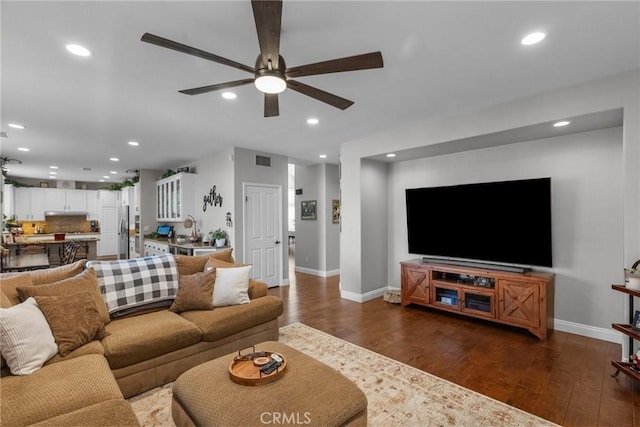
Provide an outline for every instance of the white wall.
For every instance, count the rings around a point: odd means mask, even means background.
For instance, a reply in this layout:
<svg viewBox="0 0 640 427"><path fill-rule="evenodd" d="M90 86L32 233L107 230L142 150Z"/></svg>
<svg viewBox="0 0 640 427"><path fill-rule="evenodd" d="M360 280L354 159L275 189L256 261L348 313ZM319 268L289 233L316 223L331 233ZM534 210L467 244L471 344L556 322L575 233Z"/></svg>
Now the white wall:
<svg viewBox="0 0 640 427"><path fill-rule="evenodd" d="M231 228L226 225L226 213L230 211L234 215L235 200L237 196L233 178L234 174L233 148L227 148L216 153L211 157L199 160L193 166L197 174L195 194L195 210L191 214L196 220L197 226L204 234L220 228L227 231L230 237L230 245L235 248L235 222ZM206 210L204 197L209 195L214 185L216 194L222 196L222 205L213 206L206 202ZM175 230L184 233L182 224L175 224Z"/></svg>
<svg viewBox="0 0 640 427"><path fill-rule="evenodd" d="M638 69L630 72L542 94L486 109L430 122L423 122L342 144L341 149L342 176L341 181L342 203L341 266L341 288L343 297L354 299L352 295L366 296L369 288L364 279L364 266L379 263L389 265L389 259L379 253L377 248L361 245L369 212L362 208L368 204L361 194L364 176L361 165L363 158L384 154L392 150L397 151L498 132L551 121L563 118L622 108L624 112L624 121L622 133L622 187L624 204L622 225L623 235L622 249L623 257L613 268L617 273L600 286L609 288L609 283L622 280L622 267L630 265L640 257L640 156L640 112L639 103L640 73ZM619 296L618 321L622 321L624 310L623 297ZM565 311L560 302L556 301L556 313ZM589 319L586 328L602 322Z"/></svg>
<svg viewBox="0 0 640 427"><path fill-rule="evenodd" d="M296 166L295 176L296 188L304 190L302 195L296 195L296 238L295 259L297 271L324 277L335 275L339 274L339 252L340 224L333 224L332 219L332 200L339 200L340 195L339 184L339 166L332 164L317 164L309 166ZM314 199L317 203L317 220L301 220L300 202Z"/></svg>
<svg viewBox="0 0 640 427"><path fill-rule="evenodd" d="M619 322L620 295L610 290L609 283L620 274L620 266L623 262L622 127L553 138L396 163L389 166L389 211L390 249L387 281L395 287L400 287L400 261L419 257L408 253L407 242L405 188L413 188L546 177L552 177L552 234L555 281L555 319L608 329L612 322ZM527 243L526 230L522 230L522 245ZM471 215L474 207L459 206ZM505 206L496 209L509 209L514 207ZM438 208L434 199L434 208Z"/></svg>
<svg viewBox="0 0 640 427"><path fill-rule="evenodd" d="M323 207L325 219L324 247L325 259L323 264L323 268L327 275L339 274L340 250L340 223L333 223L332 208L332 200L340 200L339 177L339 166L334 164L324 164L325 175L324 186L324 195L323 199L324 203Z"/></svg>
<svg viewBox="0 0 640 427"><path fill-rule="evenodd" d="M304 166L296 165L295 174L295 185L296 189L302 189L303 194L295 196L295 202L296 228L295 241L295 259L296 271L318 275L321 268L321 263L320 259L321 255L322 233L320 226L319 220L301 220L301 201L314 201L321 203L322 195L321 164L316 165ZM317 208L318 214L322 213L319 205Z"/></svg>

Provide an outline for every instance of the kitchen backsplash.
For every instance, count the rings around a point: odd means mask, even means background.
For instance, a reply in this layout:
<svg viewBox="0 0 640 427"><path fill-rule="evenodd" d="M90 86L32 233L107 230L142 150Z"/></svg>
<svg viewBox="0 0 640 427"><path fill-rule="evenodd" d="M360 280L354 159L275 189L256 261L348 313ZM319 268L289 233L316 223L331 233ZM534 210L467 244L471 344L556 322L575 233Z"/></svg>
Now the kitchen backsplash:
<svg viewBox="0 0 640 427"><path fill-rule="evenodd" d="M90 221L87 221L86 216L81 215L77 216L48 216L46 221L36 221L32 222L26 221L21 222L24 234L36 234L37 231L48 234L55 233L70 233L72 232L87 233L91 232L91 226Z"/></svg>

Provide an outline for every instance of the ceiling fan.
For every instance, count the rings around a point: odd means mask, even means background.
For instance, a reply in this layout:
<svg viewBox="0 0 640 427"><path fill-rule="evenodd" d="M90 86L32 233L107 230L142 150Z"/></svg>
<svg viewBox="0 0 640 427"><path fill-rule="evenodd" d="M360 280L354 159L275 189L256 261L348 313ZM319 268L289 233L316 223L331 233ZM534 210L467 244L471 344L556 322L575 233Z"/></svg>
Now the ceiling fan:
<svg viewBox="0 0 640 427"><path fill-rule="evenodd" d="M254 77L178 91L188 95L195 95L254 83L258 90L264 93L264 117L279 116L278 94L288 88L343 110L351 106L354 102L292 79L299 77L331 73L379 68L383 68L383 59L380 51L287 68L284 59L279 53L281 28L282 0L273 1L251 0L260 48L260 53L256 60L254 68L223 57L149 33L142 34L141 41L192 55L251 73Z"/></svg>

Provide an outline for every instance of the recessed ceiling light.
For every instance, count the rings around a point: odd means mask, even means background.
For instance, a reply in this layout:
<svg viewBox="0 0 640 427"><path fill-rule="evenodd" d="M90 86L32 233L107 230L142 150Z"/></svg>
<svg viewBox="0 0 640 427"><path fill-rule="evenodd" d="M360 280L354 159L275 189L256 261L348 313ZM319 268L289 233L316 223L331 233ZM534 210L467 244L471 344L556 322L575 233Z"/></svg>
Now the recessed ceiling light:
<svg viewBox="0 0 640 427"><path fill-rule="evenodd" d="M110 174L118 174L118 172L116 171L110 171Z"/></svg>
<svg viewBox="0 0 640 427"><path fill-rule="evenodd" d="M542 32L534 32L527 35L521 40L521 44L526 45L532 45L538 43L543 40L546 36L546 34Z"/></svg>
<svg viewBox="0 0 640 427"><path fill-rule="evenodd" d="M135 141L130 141L129 140L128 145L133 146L139 146L139 143Z"/></svg>
<svg viewBox="0 0 640 427"><path fill-rule="evenodd" d="M385 155L387 156L385 157L391 158L396 157L396 154L394 153L389 153Z"/></svg>
<svg viewBox="0 0 640 427"><path fill-rule="evenodd" d="M99 182L105 182L104 179L100 179Z"/></svg>
<svg viewBox="0 0 640 427"><path fill-rule="evenodd" d="M49 174L51 175L55 175L58 173L55 171L49 171Z"/></svg>
<svg viewBox="0 0 640 427"><path fill-rule="evenodd" d="M31 150L29 148L19 147L18 150L20 151L27 152Z"/></svg>
<svg viewBox="0 0 640 427"><path fill-rule="evenodd" d="M323 159L327 158L327 155L325 154L320 154L319 157Z"/></svg>
<svg viewBox="0 0 640 427"><path fill-rule="evenodd" d="M555 123L552 125L555 127L563 127L568 125L572 122L568 121L559 121Z"/></svg>
<svg viewBox="0 0 640 427"><path fill-rule="evenodd" d="M66 44L66 49L71 53L78 56L87 57L91 55L91 52L86 48L80 45L76 44Z"/></svg>
<svg viewBox="0 0 640 427"><path fill-rule="evenodd" d="M108 160L112 161L117 162L119 161L119 158L113 157L112 157Z"/></svg>
<svg viewBox="0 0 640 427"><path fill-rule="evenodd" d="M316 118L310 118L306 120L307 124L314 125L319 123L319 120Z"/></svg>
<svg viewBox="0 0 640 427"><path fill-rule="evenodd" d="M107 175L103 176L103 178L108 179L111 177L109 176L105 176Z"/></svg>
<svg viewBox="0 0 640 427"><path fill-rule="evenodd" d="M48 167L51 169L58 169L58 166L52 165Z"/></svg>
<svg viewBox="0 0 640 427"><path fill-rule="evenodd" d="M25 129L25 126L21 124L13 123L9 123L8 126L15 129Z"/></svg>
<svg viewBox="0 0 640 427"><path fill-rule="evenodd" d="M223 92L222 95L223 98L228 100L232 100L237 98L237 96L235 93L231 92Z"/></svg>

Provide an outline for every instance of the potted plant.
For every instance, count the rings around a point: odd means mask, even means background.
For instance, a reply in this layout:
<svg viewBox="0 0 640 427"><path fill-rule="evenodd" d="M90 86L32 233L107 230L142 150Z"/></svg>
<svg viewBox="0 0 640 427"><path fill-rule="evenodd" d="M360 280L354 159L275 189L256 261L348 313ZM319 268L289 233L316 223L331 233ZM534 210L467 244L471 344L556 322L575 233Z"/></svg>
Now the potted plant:
<svg viewBox="0 0 640 427"><path fill-rule="evenodd" d="M211 232L210 234L213 240L215 240L215 246L218 247L222 247L226 245L226 241L228 237L228 233L220 228L216 230Z"/></svg>

